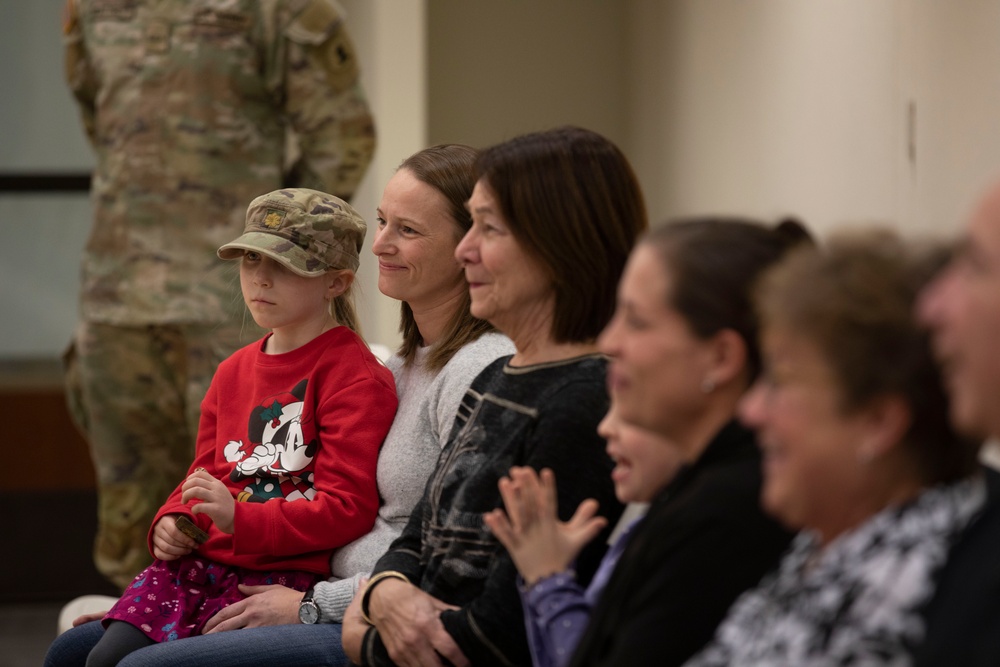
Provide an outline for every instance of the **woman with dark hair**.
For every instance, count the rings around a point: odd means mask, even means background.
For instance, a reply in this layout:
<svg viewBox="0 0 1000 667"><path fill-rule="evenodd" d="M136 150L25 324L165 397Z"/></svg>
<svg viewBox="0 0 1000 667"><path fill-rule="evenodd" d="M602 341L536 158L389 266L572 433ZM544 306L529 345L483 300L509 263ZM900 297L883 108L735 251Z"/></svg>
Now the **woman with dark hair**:
<svg viewBox="0 0 1000 667"><path fill-rule="evenodd" d="M463 271L453 258L456 246L473 222L465 205L475 183L473 167L478 152L466 145L442 145L425 149L404 160L385 188L376 214L377 228L372 248L379 261L379 290L384 294L401 301L402 348L386 362L395 380L400 405L379 454L376 473L380 504L372 531L335 551L331 563L332 576L305 593L279 585L246 588L247 598L220 611L208 621L204 635L156 645L131 654L119 664L150 667L288 665L346 665L340 642L340 621L360 582L405 526L446 441L460 401L473 378L491 361L514 350L510 341L470 312L470 301ZM57 639L46 658L47 665L83 665L88 651L104 633L99 622L77 626Z"/></svg>
<svg viewBox="0 0 1000 667"><path fill-rule="evenodd" d="M914 308L919 291L930 275L924 261L890 233L833 240L825 249L797 252L766 276L757 300L763 328L764 374L741 403L742 420L758 430L765 463L762 501L766 510L799 533L777 570L736 602L711 643L689 666L730 665L910 665L912 651L924 635L923 608L934 592L938 574L954 541L985 501L985 484L976 472L978 443L961 438L949 424L947 399L926 333L915 323Z"/></svg>
<svg viewBox="0 0 1000 667"><path fill-rule="evenodd" d="M652 496L649 511L616 544L617 561L611 564L593 606L573 604L575 582L547 584L569 565L571 554L548 576L529 581L525 599L545 646L557 646L572 627L580 640L565 644L562 657L543 647L536 656L539 665L679 665L706 643L733 600L776 564L791 535L762 513L758 503L761 459L753 434L736 420L737 404L760 370L756 324L750 290L757 276L794 246L808 241L808 235L799 223L786 220L772 229L748 219L696 219L671 222L648 233L633 252L619 286L617 313L600 338L600 348L610 356L609 384L622 420L656 433L677 450L684 464L675 475L665 476Z"/></svg>
<svg viewBox="0 0 1000 667"><path fill-rule="evenodd" d="M476 164L478 180L468 203L474 224L455 251L470 287L471 313L492 323L515 342L515 354L489 365L472 384L457 415L449 443L405 531L375 566L372 578L345 615L343 638L346 655L362 665L525 664L529 660L513 562L484 523L483 514L501 505L497 482L513 465L553 469L561 478L559 512L566 517L586 497L596 497L607 521L614 522L620 512L610 479L611 462L595 429L608 407L604 359L595 340L613 312L615 286L632 245L647 226L643 199L629 163L617 147L598 134L578 128L563 128L519 137L483 151ZM577 561L582 580L591 577L604 549L597 541Z"/></svg>

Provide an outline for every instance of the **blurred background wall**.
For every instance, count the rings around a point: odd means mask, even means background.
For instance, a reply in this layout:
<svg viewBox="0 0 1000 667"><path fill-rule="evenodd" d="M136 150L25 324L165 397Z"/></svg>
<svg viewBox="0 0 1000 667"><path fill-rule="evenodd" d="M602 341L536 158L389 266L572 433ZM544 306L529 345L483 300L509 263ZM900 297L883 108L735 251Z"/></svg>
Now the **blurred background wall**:
<svg viewBox="0 0 1000 667"><path fill-rule="evenodd" d="M1000 175L1000 0L479 0L343 0L380 135L375 159L353 202L371 221L383 186L404 156L433 143L460 142L482 147L525 132L573 123L599 131L618 143L636 166L653 222L687 214L731 213L762 217L798 215L821 236L841 225L881 221L913 234L951 235L986 182ZM63 78L60 15L64 0L0 0L0 387L0 397L8 411L9 455L19 468L0 493L18 549L4 550L0 569L0 600L63 600L108 586L91 568L89 551L94 529L93 475L87 450L64 412L59 357L75 326L79 256L92 224L87 193L71 185L85 182L94 161ZM378 293L375 259L365 251L360 272L362 325L370 341L396 346L398 305ZM50 191L25 190L23 178L66 184ZM50 539L37 540L39 526L55 527Z"/></svg>
<svg viewBox="0 0 1000 667"><path fill-rule="evenodd" d="M524 132L570 123L598 130L617 142L635 164L654 222L685 214L716 212L762 216L799 215L820 234L841 224L880 221L917 233L950 233L976 194L1000 167L1000 0L967 0L945 3L916 0L508 0L343 0L379 128L379 152L354 202L365 215L372 215L383 186L401 159L428 143L455 142L484 146ZM0 190L0 358L55 358L67 341L75 318L78 256L91 222L83 193L27 194ZM86 173L93 161L61 74L60 0L0 1L0 81L6 94L0 105L0 173ZM363 318L368 338L394 346L397 306L377 293L373 260L362 267Z"/></svg>

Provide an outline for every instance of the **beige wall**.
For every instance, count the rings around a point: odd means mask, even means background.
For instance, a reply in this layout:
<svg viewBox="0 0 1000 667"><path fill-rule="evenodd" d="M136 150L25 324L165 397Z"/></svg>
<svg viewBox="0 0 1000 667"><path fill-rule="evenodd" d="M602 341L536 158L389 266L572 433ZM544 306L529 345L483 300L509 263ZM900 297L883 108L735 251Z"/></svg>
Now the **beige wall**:
<svg viewBox="0 0 1000 667"><path fill-rule="evenodd" d="M797 213L821 234L845 224L883 220L914 234L953 232L986 180L1000 177L1000 1L929 2L917 0L629 0L630 83L628 149L644 181L653 219L678 215L718 212L771 216Z"/></svg>
<svg viewBox="0 0 1000 667"><path fill-rule="evenodd" d="M364 335L371 342L394 348L398 345L398 303L381 295L377 287L377 263L370 250L375 228L375 212L384 186L401 160L427 144L426 92L427 88L427 43L426 6L424 0L342 0L349 26L362 66L362 80L376 119L378 137L375 157L352 202L369 224L358 275L356 296Z"/></svg>
<svg viewBox="0 0 1000 667"><path fill-rule="evenodd" d="M362 63L363 78L377 118L380 139L374 163L355 198L355 206L371 221L383 186L401 159L429 143L457 141L484 146L524 132L573 122L600 131L618 143L635 164L654 221L681 214L724 212L770 217L794 212L822 233L845 222L887 220L913 232L952 231L986 181L1000 175L1000 0L521 0L342 0ZM31 229L8 223L0 267L33 290L7 290L0 301L17 325L0 328L0 355L57 355L75 320L76 265L87 225L85 208L52 211L17 196L0 200L0 223L32 218ZM0 81L16 101L0 113L8 140L0 150L0 161L8 168L78 169L92 160L61 78L57 23L62 0L39 0L0 27L11 54L33 43L33 58L0 58ZM374 259L366 252L360 273L361 312L366 334L373 341L396 345L397 304L379 294ZM44 263L66 268L60 274L40 270L38 239L49 233L62 239L59 256ZM42 124L64 129L74 141L55 140L36 119L56 116ZM917 112L911 133L910 106Z"/></svg>
<svg viewBox="0 0 1000 667"><path fill-rule="evenodd" d="M881 220L915 233L952 231L985 181L1000 174L1000 1L927 2L922 0L693 0L557 1L530 3L429 0L428 5L428 139L485 145L521 132L575 122L605 133L624 148L637 168L654 221L685 214L720 212L770 217L797 213L821 233L844 224Z"/></svg>
<svg viewBox="0 0 1000 667"><path fill-rule="evenodd" d="M918 0L553 0L538 2L435 0L346 0L381 132L376 164L355 201L367 216L374 210L382 186L401 159L422 145L452 141L484 146L524 132L572 123L598 130L621 145L637 169L654 223L681 214L730 213L765 217L798 214L820 235L845 224L884 222L916 234L952 232L987 179L1000 175L1000 0L933 2ZM373 262L362 268L365 326L372 340L395 343L396 305L378 294Z"/></svg>
<svg viewBox="0 0 1000 667"><path fill-rule="evenodd" d="M631 98L633 136L631 144L639 170L653 183L647 189L654 218L703 213L734 213L768 217L797 214L815 227L824 228L843 220L894 218L897 157L901 142L900 111L896 82L895 14L892 2L877 0L680 0L668 3L640 0L630 3L635 73Z"/></svg>
<svg viewBox="0 0 1000 667"><path fill-rule="evenodd" d="M428 135L431 143L459 142L481 147L527 132L568 124L581 125L600 132L619 143L626 139L628 124L625 74L628 70L625 3L590 0L549 0L538 2L428 0Z"/></svg>
<svg viewBox="0 0 1000 667"><path fill-rule="evenodd" d="M908 197L902 212L915 229L951 231L967 214L973 198L977 197L988 183L1000 178L1000 3L996 0L962 0L958 2L937 2L915 1L905 3L904 21L909 92L917 107L916 129L917 151L915 170L910 174Z"/></svg>

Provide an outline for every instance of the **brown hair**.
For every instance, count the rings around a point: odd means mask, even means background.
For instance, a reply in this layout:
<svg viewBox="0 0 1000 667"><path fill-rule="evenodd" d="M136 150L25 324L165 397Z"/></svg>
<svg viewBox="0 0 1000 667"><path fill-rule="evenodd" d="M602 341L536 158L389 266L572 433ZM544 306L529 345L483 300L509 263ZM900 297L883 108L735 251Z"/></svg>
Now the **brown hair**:
<svg viewBox="0 0 1000 667"><path fill-rule="evenodd" d="M806 249L796 252L764 277L756 300L765 326L785 326L814 342L833 371L845 413L862 408L880 396L898 395L908 403L912 420L903 442L915 457L925 483L947 482L966 476L975 469L978 446L955 433L949 420L948 399L930 346L929 334L916 323L913 313L917 295L946 257L945 249L927 250L904 244L894 233L882 230L836 237L823 249Z"/></svg>
<svg viewBox="0 0 1000 667"><path fill-rule="evenodd" d="M473 223L465 204L471 195L476 180L473 168L477 153L473 147L457 144L443 144L424 149L405 159L397 170L407 170L418 180L440 192L448 202L448 212L455 226L456 244ZM466 289L462 300L440 338L430 349L426 363L429 370L439 370L465 345L477 339L484 333L495 330L492 325L471 315L469 293ZM406 302L401 302L400 329L403 339L399 352L406 365L412 363L423 341L414 319L412 310Z"/></svg>
<svg viewBox="0 0 1000 667"><path fill-rule="evenodd" d="M616 286L631 248L647 226L646 210L639 184L627 159L611 141L594 132L572 126L523 135L483 150L476 163L476 176L495 195L501 214L520 245L544 266L555 292L555 310L552 334L556 342L581 342L594 340L614 313Z"/></svg>
<svg viewBox="0 0 1000 667"><path fill-rule="evenodd" d="M354 287L353 282L344 292L334 298L331 302L329 311L334 318L338 323L346 326L356 333L361 334L360 321L357 315L354 296Z"/></svg>
<svg viewBox="0 0 1000 667"><path fill-rule="evenodd" d="M801 244L812 245L811 237L803 225L795 219L788 218L771 227L754 220L732 217L699 217L674 220L651 231L641 241L657 250L672 280L673 288L669 296L670 304L685 318L695 335L704 340L727 328L741 335L747 349L748 380L752 382L759 372L761 366L758 336L758 324L752 301L752 286L761 273L785 255L791 247Z"/></svg>

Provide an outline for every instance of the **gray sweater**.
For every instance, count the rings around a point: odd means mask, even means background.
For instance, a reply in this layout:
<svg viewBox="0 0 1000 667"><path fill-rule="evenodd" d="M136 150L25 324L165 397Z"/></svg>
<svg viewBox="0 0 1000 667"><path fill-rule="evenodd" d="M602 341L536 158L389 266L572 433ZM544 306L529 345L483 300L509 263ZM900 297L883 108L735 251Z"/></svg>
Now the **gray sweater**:
<svg viewBox="0 0 1000 667"><path fill-rule="evenodd" d="M405 527L413 508L422 496L427 479L435 467L441 450L447 442L457 409L472 380L495 359L515 353L511 340L500 334L486 334L457 352L437 374L426 369L427 348L419 350L414 363L407 367L397 354L385 363L395 376L399 404L395 418L380 452L377 468L377 481L381 502L377 518L371 531L357 540L336 550L332 558L332 578L315 586L314 598L320 608L322 622L340 622L349 603L357 591L362 578L367 577L373 565Z"/></svg>

